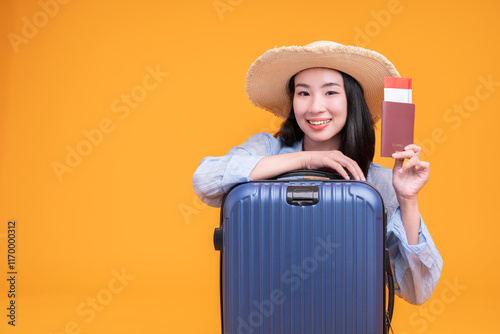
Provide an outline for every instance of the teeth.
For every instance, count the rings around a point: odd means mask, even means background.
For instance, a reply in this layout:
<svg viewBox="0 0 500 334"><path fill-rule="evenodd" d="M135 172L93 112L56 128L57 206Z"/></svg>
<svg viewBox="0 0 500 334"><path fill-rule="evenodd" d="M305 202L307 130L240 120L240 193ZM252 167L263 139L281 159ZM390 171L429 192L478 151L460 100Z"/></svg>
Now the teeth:
<svg viewBox="0 0 500 334"><path fill-rule="evenodd" d="M309 123L313 125L319 125L328 123L332 120L330 118L329 120L321 121L310 121L308 120Z"/></svg>

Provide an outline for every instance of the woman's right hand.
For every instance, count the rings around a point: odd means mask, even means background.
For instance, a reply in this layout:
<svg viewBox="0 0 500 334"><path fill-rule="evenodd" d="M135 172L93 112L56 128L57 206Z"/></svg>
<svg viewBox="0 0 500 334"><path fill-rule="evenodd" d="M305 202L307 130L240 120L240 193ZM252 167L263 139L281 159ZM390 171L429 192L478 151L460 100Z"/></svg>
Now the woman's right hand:
<svg viewBox="0 0 500 334"><path fill-rule="evenodd" d="M304 157L304 162L303 169L310 169L315 170L326 169L330 169L340 174L345 179L351 179L345 169L347 169L354 179L360 181L366 181L364 174L356 161L348 157L338 150L333 150L331 151L304 151L300 152Z"/></svg>

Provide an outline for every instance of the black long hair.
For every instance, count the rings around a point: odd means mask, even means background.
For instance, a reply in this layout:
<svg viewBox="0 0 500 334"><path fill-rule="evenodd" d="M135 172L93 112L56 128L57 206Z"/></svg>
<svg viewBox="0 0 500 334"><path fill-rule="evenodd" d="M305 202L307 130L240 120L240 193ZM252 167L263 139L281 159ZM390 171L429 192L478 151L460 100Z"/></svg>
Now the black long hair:
<svg viewBox="0 0 500 334"><path fill-rule="evenodd" d="M338 71L342 76L344 82L344 86L347 102L347 116L346 123L341 134L341 144L340 151L347 156L356 161L366 177L369 166L373 159L375 150L375 139L374 124L364 97L362 88L354 78L344 72ZM303 138L304 134L297 123L292 104L291 111L279 130L274 136L281 140L284 145L288 146L292 146ZM288 89L290 96L293 100L295 89L294 76L290 79Z"/></svg>

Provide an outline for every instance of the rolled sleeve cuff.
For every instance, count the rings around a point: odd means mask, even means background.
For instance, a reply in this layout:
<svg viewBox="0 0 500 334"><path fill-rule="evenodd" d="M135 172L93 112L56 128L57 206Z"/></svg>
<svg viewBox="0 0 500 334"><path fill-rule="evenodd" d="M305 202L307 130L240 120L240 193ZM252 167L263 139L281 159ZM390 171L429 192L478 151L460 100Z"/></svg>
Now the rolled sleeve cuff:
<svg viewBox="0 0 500 334"><path fill-rule="evenodd" d="M224 192L226 193L236 184L247 182L252 180L248 177L257 164L264 156L243 156L234 155L230 160L226 167L226 171L223 175L222 183Z"/></svg>
<svg viewBox="0 0 500 334"><path fill-rule="evenodd" d="M421 216L420 218L419 241L417 245L409 245L407 239L406 232L404 228L401 216L400 208L398 207L394 213L392 218L391 225L392 231L397 238L401 241L401 246L406 254L410 255L410 254L418 258L426 267L430 267L433 263L433 257L428 248L427 245L429 237L425 235L427 230L425 227L425 224Z"/></svg>

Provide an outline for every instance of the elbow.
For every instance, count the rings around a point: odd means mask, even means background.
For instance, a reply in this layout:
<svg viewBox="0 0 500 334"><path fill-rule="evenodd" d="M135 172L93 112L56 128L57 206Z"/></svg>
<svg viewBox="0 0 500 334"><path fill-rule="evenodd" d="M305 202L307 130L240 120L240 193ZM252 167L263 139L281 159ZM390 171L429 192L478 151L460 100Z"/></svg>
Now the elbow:
<svg viewBox="0 0 500 334"><path fill-rule="evenodd" d="M195 195L204 203L212 207L221 207L222 196L219 191L217 191L218 187L213 187L213 183L208 181L206 175L204 176L199 173L195 172L192 179L192 184Z"/></svg>
<svg viewBox="0 0 500 334"><path fill-rule="evenodd" d="M427 270L425 274L419 279L415 279L414 289L413 293L408 296L408 302L414 305L421 305L425 303L430 299L434 292L440 279L441 270L442 264L435 271Z"/></svg>
<svg viewBox="0 0 500 334"><path fill-rule="evenodd" d="M202 189L203 179L199 174L200 173L196 172L193 174L192 181L192 186L195 193L201 200L203 193Z"/></svg>
<svg viewBox="0 0 500 334"><path fill-rule="evenodd" d="M429 300L432 293L427 295L426 294L418 295L412 300L409 300L408 302L413 305L419 306L424 304L425 302Z"/></svg>

